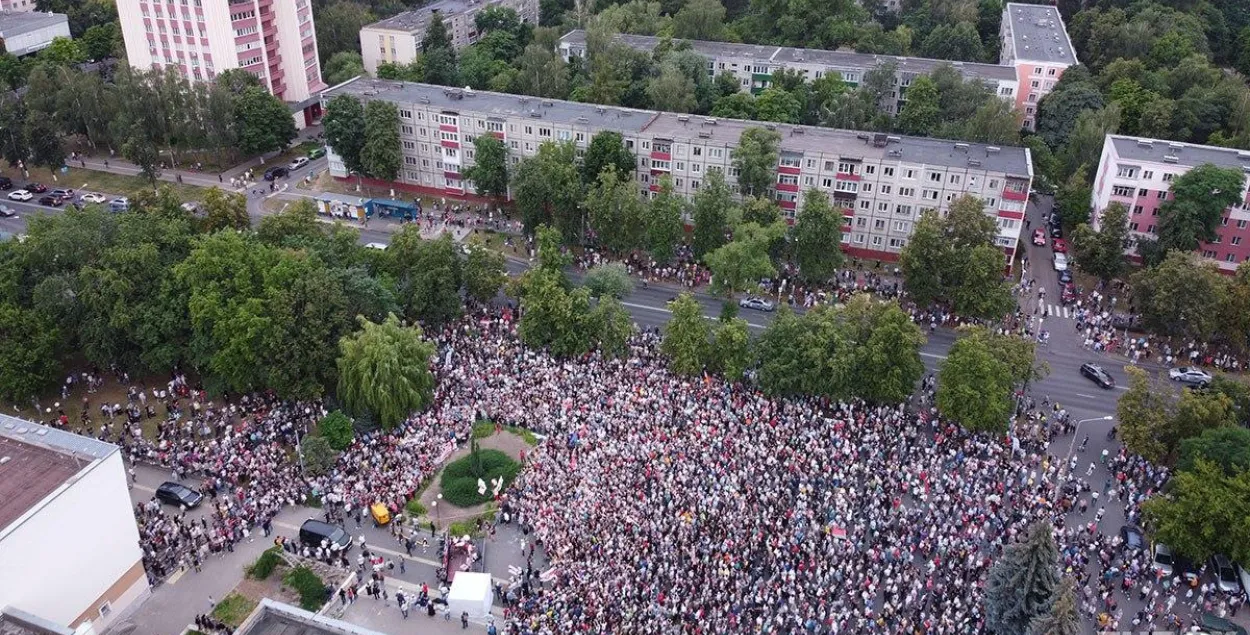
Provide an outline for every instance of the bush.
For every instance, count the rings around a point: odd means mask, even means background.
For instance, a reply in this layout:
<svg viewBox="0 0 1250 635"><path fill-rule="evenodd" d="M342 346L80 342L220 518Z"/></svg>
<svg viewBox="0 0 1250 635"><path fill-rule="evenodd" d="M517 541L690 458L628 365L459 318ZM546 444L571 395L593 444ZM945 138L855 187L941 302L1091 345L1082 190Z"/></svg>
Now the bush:
<svg viewBox="0 0 1250 635"><path fill-rule="evenodd" d="M260 580L264 580L268 578L279 564L283 561L279 553L281 548L276 546L265 551L261 555L247 570L247 575L252 578Z"/></svg>
<svg viewBox="0 0 1250 635"><path fill-rule="evenodd" d="M284 578L284 583L298 593L300 597L300 605L303 609L315 612L321 608L328 596L324 582L314 573L306 567L300 566L289 571Z"/></svg>
<svg viewBox="0 0 1250 635"><path fill-rule="evenodd" d="M521 469L521 465L502 451L494 450L479 450L474 441L474 447L470 454L447 465L440 480L441 491L448 502L459 507L470 507L492 500L491 480L503 476L505 488L513 481ZM487 483L487 492L483 495L478 493L478 481L479 477Z"/></svg>
<svg viewBox="0 0 1250 635"><path fill-rule="evenodd" d="M539 441L536 435L532 432L526 429L515 426L510 426L505 429L511 433L521 437L529 446L538 446Z"/></svg>
<svg viewBox="0 0 1250 635"><path fill-rule="evenodd" d="M411 520L415 520L419 517L426 514L428 510L426 508L421 502L418 497L415 497L406 503L405 508L408 515Z"/></svg>
<svg viewBox="0 0 1250 635"><path fill-rule="evenodd" d="M324 474L332 468L339 455L325 438L318 436L309 436L302 439L301 446L304 466L307 471L314 475Z"/></svg>
<svg viewBox="0 0 1250 635"><path fill-rule="evenodd" d="M234 592L232 592L226 596L213 608L212 616L231 627L236 629L252 612L258 603L249 598Z"/></svg>
<svg viewBox="0 0 1250 635"><path fill-rule="evenodd" d="M352 422L341 410L335 410L320 420L317 430L319 435L326 439L332 448L341 452L349 446L355 436Z"/></svg>
<svg viewBox="0 0 1250 635"><path fill-rule="evenodd" d="M488 420L479 420L474 425L472 431L472 437L475 439L487 438L495 434L496 423Z"/></svg>
<svg viewBox="0 0 1250 635"><path fill-rule="evenodd" d="M451 536L458 537L466 535L473 537L479 537L480 533L476 528L476 521L471 519L453 522L448 527L448 531Z"/></svg>

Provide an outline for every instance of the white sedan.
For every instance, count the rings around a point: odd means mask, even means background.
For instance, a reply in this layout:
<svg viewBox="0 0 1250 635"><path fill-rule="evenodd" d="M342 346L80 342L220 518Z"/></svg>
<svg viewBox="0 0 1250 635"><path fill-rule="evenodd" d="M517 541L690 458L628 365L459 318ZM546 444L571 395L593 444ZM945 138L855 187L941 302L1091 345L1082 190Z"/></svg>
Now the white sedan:
<svg viewBox="0 0 1250 635"><path fill-rule="evenodd" d="M1198 368L1192 367L1177 367L1169 370L1169 378L1174 381L1190 386L1197 387L1206 387L1212 382L1212 376L1208 373Z"/></svg>
<svg viewBox="0 0 1250 635"><path fill-rule="evenodd" d="M33 194L26 190L14 190L7 195L9 199L17 201L28 201L33 198Z"/></svg>
<svg viewBox="0 0 1250 635"><path fill-rule="evenodd" d="M107 198L103 195L98 193L83 193L80 197L80 202L90 204L100 204L106 202Z"/></svg>

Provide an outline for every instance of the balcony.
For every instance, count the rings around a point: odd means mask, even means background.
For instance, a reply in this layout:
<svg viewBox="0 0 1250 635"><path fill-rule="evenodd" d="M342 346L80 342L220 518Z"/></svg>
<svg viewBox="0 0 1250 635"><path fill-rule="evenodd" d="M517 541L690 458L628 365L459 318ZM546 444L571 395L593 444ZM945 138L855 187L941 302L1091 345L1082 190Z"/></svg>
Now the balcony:
<svg viewBox="0 0 1250 635"><path fill-rule="evenodd" d="M777 169L778 173L781 174L798 175L801 173L801 169L799 166L779 165Z"/></svg>
<svg viewBox="0 0 1250 635"><path fill-rule="evenodd" d="M780 182L775 184L775 189L778 191L790 192L795 193L799 192L799 187L798 183L788 183Z"/></svg>
<svg viewBox="0 0 1250 635"><path fill-rule="evenodd" d="M1006 188L1001 192L1004 199L1016 201L1027 201L1028 197L1028 193L1027 190L1023 191L1014 191Z"/></svg>

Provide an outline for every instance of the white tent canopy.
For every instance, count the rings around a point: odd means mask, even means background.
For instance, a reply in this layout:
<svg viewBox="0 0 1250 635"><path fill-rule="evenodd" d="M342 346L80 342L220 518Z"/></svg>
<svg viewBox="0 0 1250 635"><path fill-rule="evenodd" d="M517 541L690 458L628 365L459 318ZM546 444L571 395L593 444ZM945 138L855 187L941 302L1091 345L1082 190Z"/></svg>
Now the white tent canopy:
<svg viewBox="0 0 1250 635"><path fill-rule="evenodd" d="M471 618L484 618L489 614L493 603L493 588L491 575L485 573L469 572L462 571L455 574L448 598L448 605L453 616L457 616L466 611Z"/></svg>

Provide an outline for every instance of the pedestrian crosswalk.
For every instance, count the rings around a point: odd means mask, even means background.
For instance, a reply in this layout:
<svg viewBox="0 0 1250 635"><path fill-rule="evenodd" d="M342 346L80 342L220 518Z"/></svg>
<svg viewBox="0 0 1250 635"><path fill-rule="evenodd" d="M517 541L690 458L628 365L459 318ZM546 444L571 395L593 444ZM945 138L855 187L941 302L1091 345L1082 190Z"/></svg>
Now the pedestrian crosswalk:
<svg viewBox="0 0 1250 635"><path fill-rule="evenodd" d="M1067 306L1052 304L1045 304L1045 317L1052 318L1058 318L1071 319L1075 317L1075 311Z"/></svg>

